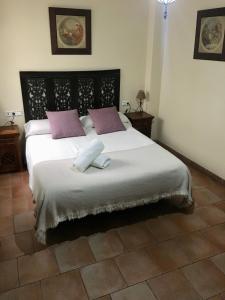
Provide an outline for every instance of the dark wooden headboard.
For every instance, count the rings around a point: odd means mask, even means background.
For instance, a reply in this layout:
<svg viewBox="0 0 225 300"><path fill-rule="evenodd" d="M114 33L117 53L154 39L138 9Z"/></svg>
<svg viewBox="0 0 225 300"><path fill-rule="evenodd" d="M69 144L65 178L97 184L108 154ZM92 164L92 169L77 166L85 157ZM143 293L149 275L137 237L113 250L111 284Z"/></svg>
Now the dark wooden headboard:
<svg viewBox="0 0 225 300"><path fill-rule="evenodd" d="M87 109L92 108L98 108L116 106L119 111L120 95L120 69L114 70L92 71L77 71L55 72L20 72L20 76L23 100L25 118L26 122L30 120L45 119L46 117L46 111L57 111L74 109L78 109L80 116L87 115Z"/></svg>

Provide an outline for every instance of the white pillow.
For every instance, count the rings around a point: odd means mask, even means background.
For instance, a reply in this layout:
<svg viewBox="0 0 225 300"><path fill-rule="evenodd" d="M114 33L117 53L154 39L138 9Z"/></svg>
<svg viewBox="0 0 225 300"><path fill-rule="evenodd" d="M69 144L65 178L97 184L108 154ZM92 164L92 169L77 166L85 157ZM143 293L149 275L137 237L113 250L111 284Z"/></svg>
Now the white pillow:
<svg viewBox="0 0 225 300"><path fill-rule="evenodd" d="M121 123L130 124L128 125L132 126L130 121L122 112L118 112L121 120L123 122Z"/></svg>
<svg viewBox="0 0 225 300"><path fill-rule="evenodd" d="M50 124L48 119L43 119L45 120L31 120L28 122L24 124L25 134L26 138L27 137L34 135L49 134L51 134Z"/></svg>
<svg viewBox="0 0 225 300"><path fill-rule="evenodd" d="M94 127L94 124L90 116L88 115L86 116L81 116L80 119L81 122L83 127L85 128L89 128Z"/></svg>
<svg viewBox="0 0 225 300"><path fill-rule="evenodd" d="M94 124L90 116L88 115L86 116L84 116L80 117L80 120L84 128L90 128L90 127L94 128ZM119 115L119 116L122 122L123 123L127 125L130 125L128 126L124 126L127 127L132 126L130 121L129 120L123 113L119 112L118 111Z"/></svg>

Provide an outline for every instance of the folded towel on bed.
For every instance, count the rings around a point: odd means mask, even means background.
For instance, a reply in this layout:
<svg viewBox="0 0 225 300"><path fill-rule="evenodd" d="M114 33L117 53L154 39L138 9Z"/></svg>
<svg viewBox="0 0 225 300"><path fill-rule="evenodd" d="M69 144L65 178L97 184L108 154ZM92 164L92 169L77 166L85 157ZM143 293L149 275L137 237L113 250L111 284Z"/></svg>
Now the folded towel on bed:
<svg viewBox="0 0 225 300"><path fill-rule="evenodd" d="M109 166L111 162L111 160L108 156L104 154L100 154L91 164L93 166L97 168L103 169Z"/></svg>
<svg viewBox="0 0 225 300"><path fill-rule="evenodd" d="M75 159L73 163L73 164L80 172L84 172L95 160L101 153L103 151L104 147L104 144L99 140L95 139L91 141L89 145L86 146L86 147L79 151L78 155Z"/></svg>

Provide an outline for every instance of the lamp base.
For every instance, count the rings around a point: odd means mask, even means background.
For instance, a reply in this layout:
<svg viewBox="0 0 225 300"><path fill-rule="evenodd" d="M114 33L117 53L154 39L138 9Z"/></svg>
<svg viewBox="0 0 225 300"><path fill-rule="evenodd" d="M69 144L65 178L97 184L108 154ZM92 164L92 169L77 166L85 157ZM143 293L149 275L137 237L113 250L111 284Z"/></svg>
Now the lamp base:
<svg viewBox="0 0 225 300"><path fill-rule="evenodd" d="M136 110L136 112L143 112L143 105L141 101L140 102Z"/></svg>

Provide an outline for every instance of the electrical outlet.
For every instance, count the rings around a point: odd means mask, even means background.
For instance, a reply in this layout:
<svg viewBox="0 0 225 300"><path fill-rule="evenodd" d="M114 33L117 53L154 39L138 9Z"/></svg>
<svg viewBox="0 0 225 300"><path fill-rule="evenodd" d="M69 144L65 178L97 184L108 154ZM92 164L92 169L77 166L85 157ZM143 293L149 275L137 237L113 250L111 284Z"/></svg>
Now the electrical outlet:
<svg viewBox="0 0 225 300"><path fill-rule="evenodd" d="M126 106L129 105L129 102L125 100L122 101L122 106Z"/></svg>
<svg viewBox="0 0 225 300"><path fill-rule="evenodd" d="M19 111L8 111L4 114L8 117L12 117L13 115L16 116L22 116L23 114L23 112Z"/></svg>

